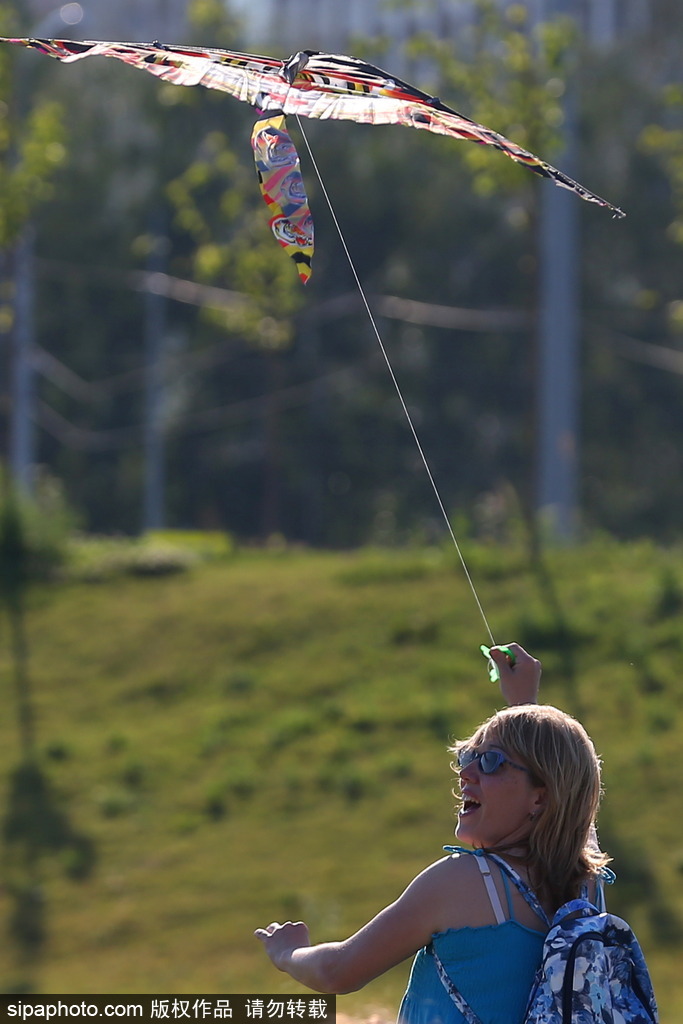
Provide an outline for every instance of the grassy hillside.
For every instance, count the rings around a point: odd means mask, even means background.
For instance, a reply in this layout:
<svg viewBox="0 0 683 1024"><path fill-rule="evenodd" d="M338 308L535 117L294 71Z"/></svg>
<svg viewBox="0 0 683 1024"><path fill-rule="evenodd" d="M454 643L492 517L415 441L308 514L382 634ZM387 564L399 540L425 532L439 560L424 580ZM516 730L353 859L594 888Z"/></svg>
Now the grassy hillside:
<svg viewBox="0 0 683 1024"><path fill-rule="evenodd" d="M469 731L500 702L477 647L488 638L460 568L451 553L437 550L322 555L302 552L244 553L176 575L52 586L33 593L27 615L29 678L16 690L8 624L1 624L0 813L5 817L0 916L8 936L0 945L0 989L60 993L300 992L300 988L270 967L251 930L274 919L304 917L317 941L341 936L356 928L398 892L452 837L454 818L446 741ZM619 876L610 905L630 918L649 955L665 1024L677 1024L683 1013L683 823L681 809L683 786L683 552L609 544L554 554L532 571L523 551L472 546L464 552L498 642L518 639L544 660L544 698L580 715L605 759L606 796L600 834ZM341 1011L366 1016L374 1007L396 1008L409 968L405 964L359 993L339 999ZM35 713L33 768L21 768L20 706Z"/></svg>

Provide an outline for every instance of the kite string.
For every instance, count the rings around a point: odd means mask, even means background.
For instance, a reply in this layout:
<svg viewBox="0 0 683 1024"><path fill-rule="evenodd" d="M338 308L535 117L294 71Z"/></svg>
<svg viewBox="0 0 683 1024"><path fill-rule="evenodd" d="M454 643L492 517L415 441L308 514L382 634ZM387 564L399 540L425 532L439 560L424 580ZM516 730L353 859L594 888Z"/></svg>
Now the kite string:
<svg viewBox="0 0 683 1024"><path fill-rule="evenodd" d="M461 549L447 513L411 416L394 371L348 247L324 182L299 116L295 116L317 177L337 231L357 287L396 391L405 416L452 541L454 545L471 591L493 646L495 642L492 631Z"/></svg>

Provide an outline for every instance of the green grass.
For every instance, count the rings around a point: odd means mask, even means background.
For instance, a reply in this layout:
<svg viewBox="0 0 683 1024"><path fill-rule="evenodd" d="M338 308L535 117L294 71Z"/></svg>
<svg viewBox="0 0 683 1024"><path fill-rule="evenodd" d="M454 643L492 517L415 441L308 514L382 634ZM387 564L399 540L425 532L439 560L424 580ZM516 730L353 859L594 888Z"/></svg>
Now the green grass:
<svg viewBox="0 0 683 1024"><path fill-rule="evenodd" d="M304 917L317 941L345 936L390 900L451 840L454 821L447 741L470 730L500 702L477 647L488 638L460 567L450 551L233 553L217 563L197 561L187 572L137 577L118 575L99 583L70 581L33 592L27 613L32 704L36 717L37 778L16 774L21 757L7 623L0 621L0 681L4 695L0 734L0 812L5 818L0 916L6 935L0 946L0 989L65 993L298 992L300 987L270 967L251 931L273 919ZM605 760L606 797L600 834L619 876L610 904L634 923L653 970L664 1024L677 1024L683 1012L680 966L683 949L683 683L683 552L606 543L551 554L543 571L531 572L523 551L470 545L464 552L498 642L522 641L544 660L544 698L581 716ZM338 1003L343 1012L366 1016L377 1006L395 1010L407 977L408 963Z"/></svg>

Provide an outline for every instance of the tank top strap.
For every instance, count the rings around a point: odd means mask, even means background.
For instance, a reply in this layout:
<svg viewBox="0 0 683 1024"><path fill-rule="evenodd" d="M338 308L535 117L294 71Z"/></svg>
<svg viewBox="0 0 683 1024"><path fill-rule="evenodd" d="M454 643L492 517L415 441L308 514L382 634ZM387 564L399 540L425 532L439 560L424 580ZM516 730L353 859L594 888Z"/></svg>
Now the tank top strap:
<svg viewBox="0 0 683 1024"><path fill-rule="evenodd" d="M510 884L506 873L502 870L501 876L506 896L509 919L513 921L517 921L511 896Z"/></svg>
<svg viewBox="0 0 683 1024"><path fill-rule="evenodd" d="M475 856L475 860L482 876L496 920L497 924L502 924L507 919L501 903L499 895L494 881L492 877L490 866L485 856Z"/></svg>
<svg viewBox="0 0 683 1024"><path fill-rule="evenodd" d="M551 923L536 894L514 869L502 858L495 854L488 853L488 856L496 862L503 872L514 884L528 905L542 920L549 928Z"/></svg>

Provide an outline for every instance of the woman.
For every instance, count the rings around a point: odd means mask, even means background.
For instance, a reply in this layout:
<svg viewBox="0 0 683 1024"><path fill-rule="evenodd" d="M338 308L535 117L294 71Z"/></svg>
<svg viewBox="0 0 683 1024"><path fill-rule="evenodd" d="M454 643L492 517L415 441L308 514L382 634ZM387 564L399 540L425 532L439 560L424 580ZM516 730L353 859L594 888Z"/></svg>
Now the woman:
<svg viewBox="0 0 683 1024"><path fill-rule="evenodd" d="M548 926L547 922L562 903L579 895L584 884L595 899L601 870L609 859L596 847L594 825L601 792L600 764L591 741L579 723L556 708L536 704L541 672L541 664L517 644L492 648L491 655L499 669L501 690L509 706L489 719L470 738L452 747L459 776L461 806L455 835L474 850L456 850L420 872L398 899L345 941L311 945L305 923L274 923L255 932L276 967L316 991L335 993L355 991L418 950L399 1015L400 1024L432 1024L465 1021L446 986L454 985L484 1024L517 1024L522 1018ZM499 855L535 893L538 902L527 901L494 859L482 856L484 851Z"/></svg>

